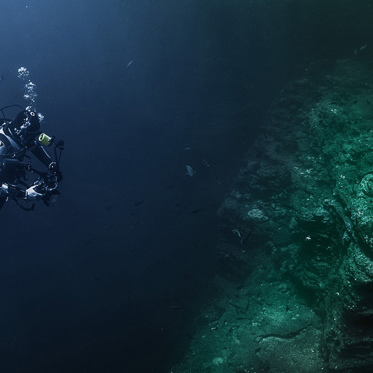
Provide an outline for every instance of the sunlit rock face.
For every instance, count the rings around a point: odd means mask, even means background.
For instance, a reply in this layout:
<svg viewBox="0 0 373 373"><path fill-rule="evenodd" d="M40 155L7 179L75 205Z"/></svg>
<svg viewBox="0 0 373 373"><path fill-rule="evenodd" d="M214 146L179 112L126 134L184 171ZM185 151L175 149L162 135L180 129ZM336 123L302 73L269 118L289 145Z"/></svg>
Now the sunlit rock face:
<svg viewBox="0 0 373 373"><path fill-rule="evenodd" d="M373 366L373 65L352 61L337 61L332 63L321 63L310 66L304 77L288 85L279 95L269 112L263 132L250 152L232 190L219 211L227 232L220 246L225 258L223 273L217 280L224 290L222 297L203 311L191 347L191 351L183 363L172 371L193 371L193 366L205 367L200 371L223 372L309 372L334 371L352 372L369 371ZM248 270L246 278L242 275L242 267ZM241 270L239 280L234 276Z"/></svg>

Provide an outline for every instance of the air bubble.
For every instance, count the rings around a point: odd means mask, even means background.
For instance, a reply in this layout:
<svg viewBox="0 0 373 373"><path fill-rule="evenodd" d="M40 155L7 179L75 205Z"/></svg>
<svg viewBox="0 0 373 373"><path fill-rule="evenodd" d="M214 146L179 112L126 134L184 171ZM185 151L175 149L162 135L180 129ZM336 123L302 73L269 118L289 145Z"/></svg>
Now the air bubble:
<svg viewBox="0 0 373 373"><path fill-rule="evenodd" d="M24 94L23 96L25 100L29 101L29 106L31 107L35 107L37 96L36 90L37 86L29 79L30 73L25 67L20 67L18 70L18 78L22 79L25 83L24 88Z"/></svg>

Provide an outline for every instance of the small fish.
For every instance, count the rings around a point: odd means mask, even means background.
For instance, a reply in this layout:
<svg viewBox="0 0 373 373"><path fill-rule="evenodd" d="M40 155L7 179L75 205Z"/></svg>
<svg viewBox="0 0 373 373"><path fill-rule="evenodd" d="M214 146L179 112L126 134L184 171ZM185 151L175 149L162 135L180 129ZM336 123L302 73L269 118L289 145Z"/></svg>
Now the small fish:
<svg viewBox="0 0 373 373"><path fill-rule="evenodd" d="M144 203L144 199L141 200L137 201L134 203L135 208L136 207L139 206Z"/></svg>
<svg viewBox="0 0 373 373"><path fill-rule="evenodd" d="M196 209L191 211L192 214L195 214L200 212L203 211L203 208L198 208Z"/></svg>
<svg viewBox="0 0 373 373"><path fill-rule="evenodd" d="M186 169L187 169L187 173L185 173L191 177L197 172L194 170L193 169L191 166L187 165L185 165Z"/></svg>
<svg viewBox="0 0 373 373"><path fill-rule="evenodd" d="M237 229L233 229L232 232L235 236L236 234L241 240L242 236L239 230Z"/></svg>
<svg viewBox="0 0 373 373"><path fill-rule="evenodd" d="M3 81L4 79L4 73L2 73L1 76L0 81Z"/></svg>
<svg viewBox="0 0 373 373"><path fill-rule="evenodd" d="M359 48L354 50L354 54L357 55L362 51L367 48L368 45L366 44L364 45Z"/></svg>
<svg viewBox="0 0 373 373"><path fill-rule="evenodd" d="M127 69L132 65L133 61L132 59L126 66L126 70Z"/></svg>

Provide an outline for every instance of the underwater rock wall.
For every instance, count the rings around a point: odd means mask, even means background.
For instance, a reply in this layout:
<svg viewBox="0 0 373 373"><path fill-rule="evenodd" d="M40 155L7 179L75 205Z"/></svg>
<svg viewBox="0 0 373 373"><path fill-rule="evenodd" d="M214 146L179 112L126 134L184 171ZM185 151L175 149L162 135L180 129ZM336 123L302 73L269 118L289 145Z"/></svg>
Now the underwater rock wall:
<svg viewBox="0 0 373 373"><path fill-rule="evenodd" d="M356 372L373 370L373 89L373 64L342 60L334 62L326 61L311 65L303 78L289 84L279 95L268 114L266 125L254 148L249 152L243 168L219 212L225 226L226 233L219 246L219 258L222 270L216 281L223 295L202 310L186 359L170 371L175 372L310 372L331 371Z"/></svg>

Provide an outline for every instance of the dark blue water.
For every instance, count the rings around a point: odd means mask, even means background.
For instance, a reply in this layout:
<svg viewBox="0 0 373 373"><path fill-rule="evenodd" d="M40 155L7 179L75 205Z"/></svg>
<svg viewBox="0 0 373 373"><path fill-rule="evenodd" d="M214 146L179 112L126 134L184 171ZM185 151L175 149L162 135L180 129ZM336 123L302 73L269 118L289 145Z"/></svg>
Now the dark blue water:
<svg viewBox="0 0 373 373"><path fill-rule="evenodd" d="M236 1L108 1L4 1L1 6L0 47L2 54L0 69L5 78L0 83L0 105L27 104L23 97L23 82L17 78L17 68L26 66L38 90L37 109L45 115L43 130L64 139L66 147L61 164L64 177L61 187L62 196L54 208L38 205L35 212L25 212L9 201L2 211L0 266L0 359L3 372L163 372L182 355L192 332L192 319L214 291L211 284L216 272L216 243L219 236L219 226L216 213L240 166L240 160L254 140L267 106L283 82L324 52L331 54L342 49L332 38L333 50L326 46L304 48L304 41L312 35L316 41L325 37L325 21L316 33L302 9L286 4L283 8ZM359 47L367 41L353 35L347 43ZM289 5L299 15L287 22ZM197 170L193 178L186 175L186 164ZM281 9L285 21L276 15Z"/></svg>

